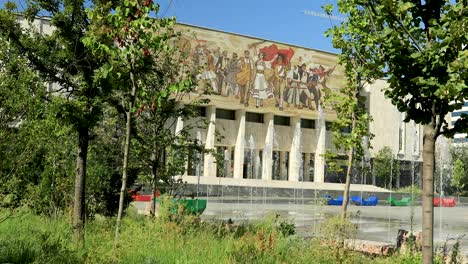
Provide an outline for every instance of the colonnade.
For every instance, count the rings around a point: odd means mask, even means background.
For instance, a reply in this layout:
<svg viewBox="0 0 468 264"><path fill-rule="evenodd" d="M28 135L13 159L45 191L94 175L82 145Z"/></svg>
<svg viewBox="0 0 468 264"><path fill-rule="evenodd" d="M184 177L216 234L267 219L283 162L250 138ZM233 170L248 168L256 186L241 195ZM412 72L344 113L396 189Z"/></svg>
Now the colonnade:
<svg viewBox="0 0 468 264"><path fill-rule="evenodd" d="M288 181L293 182L301 181L299 172L301 168L302 159L309 161L311 157L312 153L306 153L302 154L301 150L303 142L301 130L301 118L298 116L291 116L290 133L293 135L289 150L290 155L288 159L284 158L285 151L280 152L280 159L282 162L287 160L288 164L280 164L280 174L287 174ZM234 146L234 155L232 177L236 179L244 179L244 158L246 146L246 109L239 109L235 111L235 120L232 122L236 122L237 134ZM257 142L263 147L261 163L261 179L269 181L273 179L273 158L275 135L274 113L263 113L264 117L264 124L267 128L266 135L262 142ZM324 182L324 172L325 160L323 156L325 152L326 140L326 130L324 117L316 120L315 127L316 145L314 149L314 177L313 181L320 183ZM204 142L206 149L215 149L216 133L216 106L211 105L206 107L206 117L209 121ZM217 173L217 165L215 161L215 157L210 153L205 153L203 163L203 177L216 177ZM183 126L183 119L179 118L176 125L176 132L181 130ZM310 167L309 162L304 162L303 170L308 172ZM227 153L231 153L230 147ZM256 156L259 150L255 150Z"/></svg>

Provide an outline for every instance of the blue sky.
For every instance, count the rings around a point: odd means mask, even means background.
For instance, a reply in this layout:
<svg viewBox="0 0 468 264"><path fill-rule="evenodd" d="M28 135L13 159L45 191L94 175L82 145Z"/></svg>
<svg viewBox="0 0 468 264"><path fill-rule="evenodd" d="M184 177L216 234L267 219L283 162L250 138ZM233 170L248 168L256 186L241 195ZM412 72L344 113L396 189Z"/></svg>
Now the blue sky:
<svg viewBox="0 0 468 264"><path fill-rule="evenodd" d="M303 11L307 10L319 13L323 13L321 6L331 3L336 5L336 0L297 0L281 1L249 0L233 0L229 1L221 0L164 0L160 1L154 0L161 4L160 15L169 16L175 16L179 22L235 33L257 37L296 45L331 52L338 53L338 51L332 47L331 40L324 36L324 32L333 24L338 24L339 20L331 20L324 18L304 14Z"/></svg>

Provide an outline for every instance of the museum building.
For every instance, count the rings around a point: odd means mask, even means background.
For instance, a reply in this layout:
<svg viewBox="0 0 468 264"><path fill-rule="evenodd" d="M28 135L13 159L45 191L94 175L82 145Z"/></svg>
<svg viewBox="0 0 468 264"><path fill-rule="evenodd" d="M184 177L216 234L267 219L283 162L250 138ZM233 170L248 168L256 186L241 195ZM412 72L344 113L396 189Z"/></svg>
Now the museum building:
<svg viewBox="0 0 468 264"><path fill-rule="evenodd" d="M210 123L206 128L192 131L193 136L202 141L206 148L214 150L222 156L224 161L218 164L212 154L193 154L188 163L187 173L182 178L189 183L202 182L206 184L228 185L233 183L246 186L257 185L276 187L290 187L292 183L303 182L314 188L324 183L343 183L343 175L328 172L327 165L323 156L326 150L337 152L333 144L331 126L336 116L333 111L323 106L324 92L336 90L344 85L343 69L337 64L337 54L263 39L185 24L177 24L176 29L182 33L181 49L188 54L187 63L197 69L198 89L191 97L202 96L209 98L209 103L200 107L200 116ZM409 185L408 176L414 172L420 178L422 135L422 126L403 122L405 116L396 109L384 96L383 90L388 86L385 80L379 80L366 87L362 94L366 99L366 106L373 120L369 125L371 133L375 134L366 153L366 166L371 167L373 159L378 151L388 146L400 162L401 179L396 179L396 186ZM48 19L37 19L34 23L40 33L49 34L53 32ZM375 177L367 176L360 179L354 177L354 183L377 185ZM186 125L197 120L185 120L178 118L175 133ZM208 96L204 95L205 87L210 87L212 93ZM20 22L26 24L24 18L18 17ZM49 84L49 89L53 90L55 84Z"/></svg>
<svg viewBox="0 0 468 264"><path fill-rule="evenodd" d="M197 76L199 86L197 90L199 94L203 93L203 87L212 87L212 94L206 97L211 101L202 107L200 113L209 123L207 129L201 129L193 132L193 136L203 141L207 149L216 149L217 153L223 157L224 162L218 164L212 154L205 154L200 157L190 159L187 174L184 178L189 182L195 183L194 175L213 179L212 184L223 184L223 178L232 178L247 184L250 179L262 180L270 183L277 182L274 186L282 186L280 182L289 182L340 183L344 181L343 175L328 172L326 162L323 155L327 149L336 152L332 139L331 125L336 116L332 110L322 106L325 90L333 91L344 85L343 69L337 64L337 54L236 34L178 23L177 28L182 34L182 49L190 55L187 61L200 70ZM366 106L373 119L369 126L375 137L369 142L372 147L366 151L366 166L371 167L373 159L378 151L385 147L389 147L400 162L401 178L396 180L396 186L412 184L408 180L411 173L420 174L422 135L422 126L403 122L405 116L396 109L384 96L383 91L388 85L384 80L379 80L366 87L362 94L366 99ZM355 177L354 183L369 184L376 185L376 179L370 175L359 180ZM177 126L180 130L186 121L179 118ZM347 162L343 156L343 165Z"/></svg>

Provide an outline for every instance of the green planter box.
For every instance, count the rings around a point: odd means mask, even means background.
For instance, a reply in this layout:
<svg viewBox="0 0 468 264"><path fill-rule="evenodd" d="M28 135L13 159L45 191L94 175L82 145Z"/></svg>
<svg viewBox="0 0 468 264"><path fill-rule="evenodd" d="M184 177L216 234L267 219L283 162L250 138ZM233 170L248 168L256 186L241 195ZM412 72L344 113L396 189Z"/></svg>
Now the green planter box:
<svg viewBox="0 0 468 264"><path fill-rule="evenodd" d="M191 214L201 215L204 211L206 208L207 204L207 200L199 199L182 199L178 200L174 199L173 202L174 203L172 207L171 208L171 212L173 213L177 213L179 209L180 206L184 206L187 212ZM155 198L156 202L159 202L158 198Z"/></svg>
<svg viewBox="0 0 468 264"><path fill-rule="evenodd" d="M390 196L387 200L388 203L392 206L408 206L411 202L412 201L411 198L405 197L407 198L403 198L399 200L396 200L398 199L392 197L391 199Z"/></svg>

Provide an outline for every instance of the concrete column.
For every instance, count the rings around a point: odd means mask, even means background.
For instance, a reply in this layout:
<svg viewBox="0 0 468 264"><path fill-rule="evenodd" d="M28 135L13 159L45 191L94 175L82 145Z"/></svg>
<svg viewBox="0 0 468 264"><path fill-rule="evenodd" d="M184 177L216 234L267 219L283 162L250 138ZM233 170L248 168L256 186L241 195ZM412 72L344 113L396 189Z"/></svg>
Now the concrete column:
<svg viewBox="0 0 468 264"><path fill-rule="evenodd" d="M232 147L228 145L225 151L224 157L225 169L226 174L225 177L228 178L232 178L232 174L231 165L232 162L231 157Z"/></svg>
<svg viewBox="0 0 468 264"><path fill-rule="evenodd" d="M291 117L292 124L291 131L293 137L290 150L289 159L289 173L288 181L292 181L295 182L299 181L299 172L301 168L301 160L302 156L301 149L301 122L299 117Z"/></svg>
<svg viewBox="0 0 468 264"><path fill-rule="evenodd" d="M262 164L262 179L265 180L272 180L273 153L274 137L274 120L273 115L272 113L268 113L264 115L265 120L265 124L268 126L265 141L265 146L263 151Z"/></svg>
<svg viewBox="0 0 468 264"><path fill-rule="evenodd" d="M233 178L240 179L244 178L243 177L244 152L245 138L245 114L246 114L245 110L237 110L236 113L236 119L238 122L238 130L235 147L234 154L234 169Z"/></svg>
<svg viewBox="0 0 468 264"><path fill-rule="evenodd" d="M322 154L325 154L326 146L326 132L325 119L323 115L323 110L319 108L319 118L317 121L316 131L317 137L316 143L317 142L315 153L314 164L314 182L322 183L324 182L325 174L324 168L325 164L325 159Z"/></svg>
<svg viewBox="0 0 468 264"><path fill-rule="evenodd" d="M214 106L207 106L206 110L207 112L207 117L210 123L209 122L205 143L205 149L209 150L213 150L215 149L214 145L215 141L215 133L216 111L216 107ZM216 165L214 156L210 153L206 153L204 156L204 173L203 173L205 177L216 177Z"/></svg>
<svg viewBox="0 0 468 264"><path fill-rule="evenodd" d="M176 135L180 133L182 131L184 124L182 117L178 117L176 123L175 129L175 133Z"/></svg>
<svg viewBox="0 0 468 264"><path fill-rule="evenodd" d="M309 153L305 153L304 156L304 170L303 181L308 182L310 181L310 177L309 173L310 169L310 158L311 154Z"/></svg>
<svg viewBox="0 0 468 264"><path fill-rule="evenodd" d="M177 135L182 131L184 124L182 117L178 117L176 122L175 131L175 135ZM188 160L185 164L185 170L184 175L186 176L188 172Z"/></svg>

